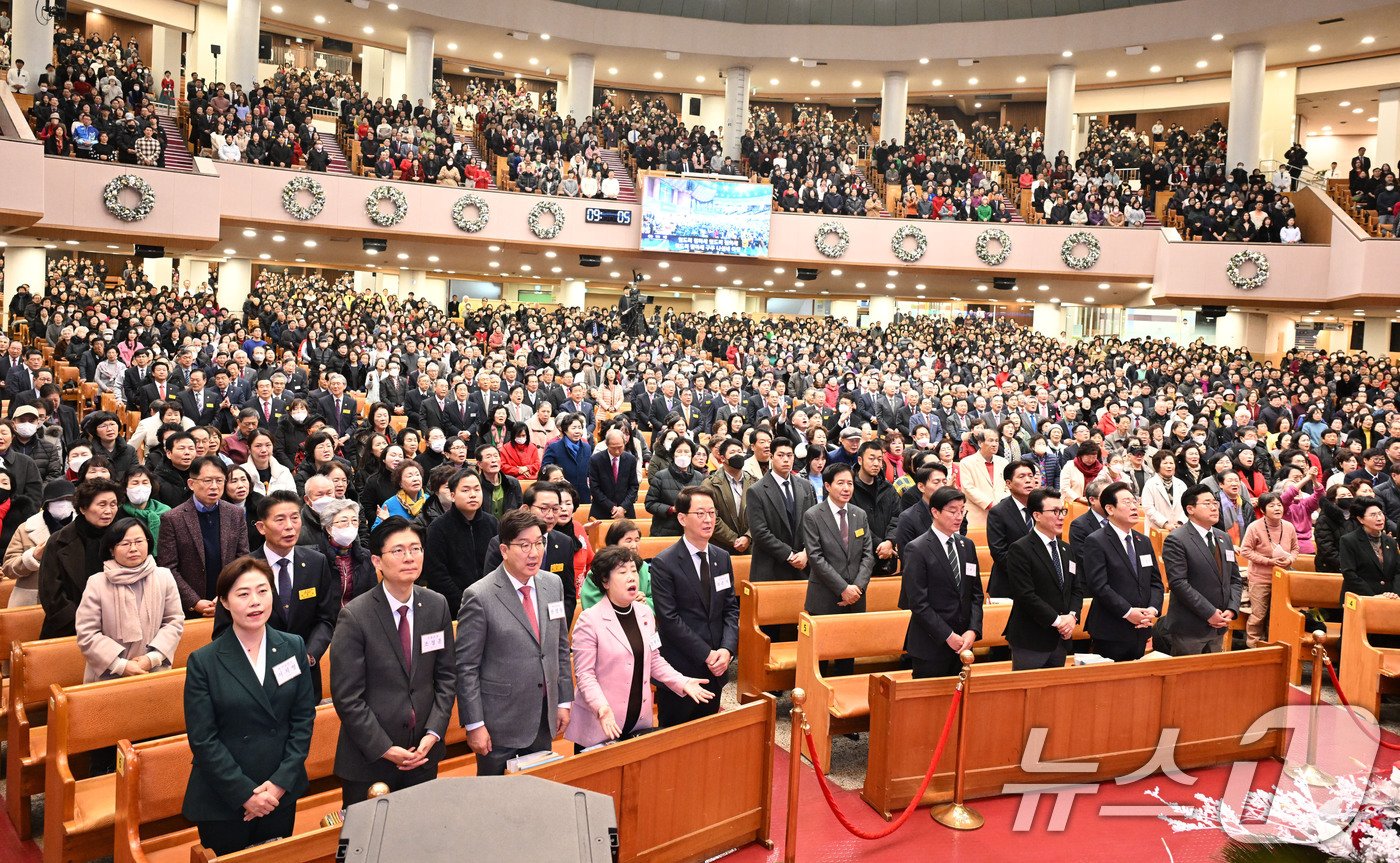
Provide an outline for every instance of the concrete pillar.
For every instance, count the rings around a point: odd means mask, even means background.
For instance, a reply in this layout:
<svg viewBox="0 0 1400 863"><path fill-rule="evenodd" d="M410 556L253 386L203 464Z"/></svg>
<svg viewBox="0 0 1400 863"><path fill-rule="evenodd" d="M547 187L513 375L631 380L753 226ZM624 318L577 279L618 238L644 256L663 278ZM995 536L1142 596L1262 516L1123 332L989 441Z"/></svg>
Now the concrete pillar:
<svg viewBox="0 0 1400 863"><path fill-rule="evenodd" d="M142 269L151 284L157 288L166 289L172 286L173 259L163 257L146 259L142 263Z"/></svg>
<svg viewBox="0 0 1400 863"><path fill-rule="evenodd" d="M587 53L570 54L567 92L561 95L568 100L558 103L566 109L564 113L581 121L592 114L595 73L595 58Z"/></svg>
<svg viewBox="0 0 1400 863"><path fill-rule="evenodd" d="M1388 163L1394 166L1400 156L1400 88L1390 88L1379 91L1377 134L1375 152L1372 156L1373 165ZM1349 165L1338 166L1344 169L1349 169Z"/></svg>
<svg viewBox="0 0 1400 863"><path fill-rule="evenodd" d="M204 0L196 6L195 31L186 54L187 72L200 74L207 81L227 81L229 40L228 35L228 16L226 7ZM219 45L221 53L219 57L214 57L211 48L215 45Z"/></svg>
<svg viewBox="0 0 1400 863"><path fill-rule="evenodd" d="M1038 302L1033 306L1032 327L1037 334L1050 338L1059 338L1064 329L1063 314L1059 305L1047 302Z"/></svg>
<svg viewBox="0 0 1400 863"><path fill-rule="evenodd" d="M586 299L586 283L580 280L563 280L560 285L557 295L559 303L566 308L577 309L585 309Z"/></svg>
<svg viewBox="0 0 1400 863"><path fill-rule="evenodd" d="M746 307L746 292L740 288L733 288L717 287L715 291L714 299L716 315L726 316L735 313L744 314Z"/></svg>
<svg viewBox="0 0 1400 863"><path fill-rule="evenodd" d="M357 270L353 272L353 284L356 295L367 295L374 294L377 290L377 281L375 271Z"/></svg>
<svg viewBox="0 0 1400 863"><path fill-rule="evenodd" d="M1271 159L1281 161L1297 136L1297 68L1270 70L1264 78L1258 157L1260 161ZM1342 168L1345 177L1345 166L1338 166ZM1326 164L1319 163L1318 168Z"/></svg>
<svg viewBox="0 0 1400 863"><path fill-rule="evenodd" d="M736 164L742 155L742 141L748 122L751 68L744 66L733 66L726 69L725 88L725 119L722 137L722 151L724 156L734 159Z"/></svg>
<svg viewBox="0 0 1400 863"><path fill-rule="evenodd" d="M1246 170L1251 170L1258 165L1260 157L1261 129L1263 106L1265 67L1265 47L1261 44L1253 43L1236 47L1232 53L1231 94L1229 111L1226 171L1233 170L1238 163L1243 163ZM1282 160L1282 152L1270 157Z"/></svg>
<svg viewBox="0 0 1400 863"><path fill-rule="evenodd" d="M1050 67L1047 83L1046 116L1043 141L1043 150L1047 159L1052 162L1062 149L1073 164L1075 156L1074 148L1075 136L1073 103L1076 81L1076 69L1073 65L1061 64Z"/></svg>
<svg viewBox="0 0 1400 863"><path fill-rule="evenodd" d="M881 94L881 112L880 135L882 139L900 144L904 142L907 119L908 75L902 72L888 72L884 75Z"/></svg>
<svg viewBox="0 0 1400 863"><path fill-rule="evenodd" d="M19 285L28 285L31 295L41 296L45 293L46 279L46 250L41 247L9 247L4 250L3 288L6 304L16 294Z"/></svg>
<svg viewBox="0 0 1400 863"><path fill-rule="evenodd" d="M411 103L416 106L420 99L431 109L435 47L435 31L420 27L410 27L407 34L406 51L406 82L407 94Z"/></svg>
<svg viewBox="0 0 1400 863"><path fill-rule="evenodd" d="M35 3L16 3L13 8L11 34L11 62L23 59L30 81L29 95L37 92L39 76L44 73L45 67L53 59L54 25L52 19L42 25L37 19Z"/></svg>
<svg viewBox="0 0 1400 863"><path fill-rule="evenodd" d="M407 299L409 293L412 293L417 300L425 296L428 290L428 273L423 270L410 270L399 270L395 295L401 299Z"/></svg>
<svg viewBox="0 0 1400 863"><path fill-rule="evenodd" d="M242 320L242 310L251 290L251 260L244 258L230 258L219 266L217 297L219 306L228 311L235 319Z"/></svg>
<svg viewBox="0 0 1400 863"><path fill-rule="evenodd" d="M869 305L868 324L879 324L883 326L888 326L893 322L896 306L894 298L889 296L876 296L871 298Z"/></svg>
<svg viewBox="0 0 1400 863"><path fill-rule="evenodd" d="M1244 346L1246 339L1247 320L1245 314L1237 312L1230 312L1216 320L1214 344L1218 346Z"/></svg>
<svg viewBox="0 0 1400 863"><path fill-rule="evenodd" d="M187 285L191 291L198 292L203 284L208 281L209 273L209 261L182 256L179 263L181 288Z"/></svg>
<svg viewBox="0 0 1400 863"><path fill-rule="evenodd" d="M1297 320L1292 316L1285 314L1275 314L1271 313L1266 316L1267 341L1265 353L1270 356L1280 355L1294 348L1296 344L1296 332Z"/></svg>
<svg viewBox="0 0 1400 863"><path fill-rule="evenodd" d="M226 47L224 80L240 84L249 89L257 83L258 43L261 12L261 0L229 0L227 7L227 33L228 43Z"/></svg>
<svg viewBox="0 0 1400 863"><path fill-rule="evenodd" d="M1370 356L1386 358L1390 356L1390 336L1392 319L1388 317L1378 317L1366 316L1362 347Z"/></svg>
<svg viewBox="0 0 1400 863"><path fill-rule="evenodd" d="M151 70L157 86L156 96L160 95L158 88L161 76L167 70L171 72L178 85L181 71L181 54L182 32L176 29L154 24L151 49L152 53ZM184 95L177 93L177 98Z"/></svg>

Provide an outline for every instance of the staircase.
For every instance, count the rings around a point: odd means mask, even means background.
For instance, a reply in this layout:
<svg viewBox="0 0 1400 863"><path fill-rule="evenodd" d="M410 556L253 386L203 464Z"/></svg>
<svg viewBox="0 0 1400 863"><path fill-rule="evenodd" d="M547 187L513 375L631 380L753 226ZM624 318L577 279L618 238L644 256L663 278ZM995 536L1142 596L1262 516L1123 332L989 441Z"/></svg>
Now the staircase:
<svg viewBox="0 0 1400 863"><path fill-rule="evenodd" d="M165 167L173 170L192 171L194 167L193 159L187 143L184 139L178 124L173 117L157 113L156 117L159 125L159 131L163 138L165 146Z"/></svg>
<svg viewBox="0 0 1400 863"><path fill-rule="evenodd" d="M330 157L330 161L327 173L333 173L346 174L350 173L348 161L335 134L321 134L319 138Z"/></svg>
<svg viewBox="0 0 1400 863"><path fill-rule="evenodd" d="M498 189L494 176L494 167L482 158L481 152L473 135L464 133L456 133L453 138L461 144L462 150L466 152L469 162L474 165L484 167L489 174L488 189Z"/></svg>
<svg viewBox="0 0 1400 863"><path fill-rule="evenodd" d="M619 186L619 203L638 203L637 191L631 174L618 151L608 148L599 148L601 161L606 165L613 177L617 179Z"/></svg>

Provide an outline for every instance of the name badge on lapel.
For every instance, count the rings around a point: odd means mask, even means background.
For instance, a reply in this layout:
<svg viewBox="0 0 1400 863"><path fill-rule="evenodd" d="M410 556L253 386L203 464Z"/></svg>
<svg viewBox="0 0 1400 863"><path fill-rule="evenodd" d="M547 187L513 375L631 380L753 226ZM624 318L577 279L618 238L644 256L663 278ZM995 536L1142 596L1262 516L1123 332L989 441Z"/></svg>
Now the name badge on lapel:
<svg viewBox="0 0 1400 863"><path fill-rule="evenodd" d="M423 634L421 638L421 653L427 653L437 651L443 649L445 645L443 630L435 632Z"/></svg>
<svg viewBox="0 0 1400 863"><path fill-rule="evenodd" d="M1068 562L1068 572L1073 575L1073 574L1077 574L1077 563L1072 560Z"/></svg>
<svg viewBox="0 0 1400 863"><path fill-rule="evenodd" d="M564 568L564 564L562 563L551 564L549 572L554 573L562 573Z"/></svg>
<svg viewBox="0 0 1400 863"><path fill-rule="evenodd" d="M295 657L293 657L274 666L272 670L278 686L283 685L288 681L301 675L301 670Z"/></svg>
<svg viewBox="0 0 1400 863"><path fill-rule="evenodd" d="M1140 557L1140 567L1153 567L1153 557L1149 554L1142 554Z"/></svg>
<svg viewBox="0 0 1400 863"><path fill-rule="evenodd" d="M649 641L649 649L654 650L659 650L661 647L661 638L659 633L653 633Z"/></svg>
<svg viewBox="0 0 1400 863"><path fill-rule="evenodd" d="M311 587L298 591L298 599L303 600L314 599L317 595L317 587Z"/></svg>
<svg viewBox="0 0 1400 863"><path fill-rule="evenodd" d="M857 528L853 535L857 538L863 537L866 532L864 528Z"/></svg>
<svg viewBox="0 0 1400 863"><path fill-rule="evenodd" d="M965 577L977 577L977 564L969 562L965 564Z"/></svg>
<svg viewBox="0 0 1400 863"><path fill-rule="evenodd" d="M732 589L732 580L731 575L726 573L722 575L718 575L714 577L714 588L716 592Z"/></svg>
<svg viewBox="0 0 1400 863"><path fill-rule="evenodd" d="M561 600L548 603L547 608L548 619L553 620L559 620L564 618L565 614L564 602Z"/></svg>
<svg viewBox="0 0 1400 863"><path fill-rule="evenodd" d="M1225 550L1224 555L1226 561L1232 563L1235 561L1235 555L1233 550Z"/></svg>

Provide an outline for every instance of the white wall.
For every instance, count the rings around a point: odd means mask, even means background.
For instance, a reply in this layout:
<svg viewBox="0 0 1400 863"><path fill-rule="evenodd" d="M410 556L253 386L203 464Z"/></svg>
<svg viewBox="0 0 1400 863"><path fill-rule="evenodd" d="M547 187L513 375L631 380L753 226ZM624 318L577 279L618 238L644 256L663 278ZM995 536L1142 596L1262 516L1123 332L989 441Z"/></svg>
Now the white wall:
<svg viewBox="0 0 1400 863"><path fill-rule="evenodd" d="M723 131L725 116L725 101L723 97L719 96L682 93L680 97L682 119L688 126L703 125L707 131ZM689 112L690 100L697 97L700 99L700 112L696 115Z"/></svg>
<svg viewBox="0 0 1400 863"><path fill-rule="evenodd" d="M1378 167L1385 159L1376 155L1376 135L1329 135L1321 133L1320 129L1312 129L1304 125L1300 132L1302 146L1307 150L1310 168L1314 170L1326 169L1332 161L1338 162L1338 170L1344 178L1350 167L1350 161L1360 147L1365 147L1374 164ZM1306 132L1312 130L1320 133L1308 138Z"/></svg>
<svg viewBox="0 0 1400 863"><path fill-rule="evenodd" d="M1266 70L1264 82L1259 143L1259 160L1273 159L1281 161L1295 138L1297 117L1296 69Z"/></svg>
<svg viewBox="0 0 1400 863"><path fill-rule="evenodd" d="M852 325L857 324L858 314L858 302L853 300L833 300L831 303L831 316L836 319L842 320Z"/></svg>
<svg viewBox="0 0 1400 863"><path fill-rule="evenodd" d="M1230 102L1230 79L1223 78L1191 82L1086 91L1077 89L1074 100L1074 113L1080 114L1138 113L1148 111L1201 106Z"/></svg>
<svg viewBox="0 0 1400 863"><path fill-rule="evenodd" d="M190 32L196 29L196 7L180 0L123 0L109 7L122 18L129 19ZM95 3L91 4L101 9L105 4Z"/></svg>
<svg viewBox="0 0 1400 863"><path fill-rule="evenodd" d="M228 69L227 57L228 45L226 8L206 1L199 3L196 9L194 35L194 45L187 58L191 70L208 80L220 80L225 77ZM221 46L223 53L218 59L217 65L218 75L215 74L215 59L210 52L210 44L217 44Z"/></svg>
<svg viewBox="0 0 1400 863"><path fill-rule="evenodd" d="M407 80L407 68L406 57L403 53L395 52L372 46L363 46L362 51L361 67L361 86L374 98L388 97L396 100L406 92Z"/></svg>

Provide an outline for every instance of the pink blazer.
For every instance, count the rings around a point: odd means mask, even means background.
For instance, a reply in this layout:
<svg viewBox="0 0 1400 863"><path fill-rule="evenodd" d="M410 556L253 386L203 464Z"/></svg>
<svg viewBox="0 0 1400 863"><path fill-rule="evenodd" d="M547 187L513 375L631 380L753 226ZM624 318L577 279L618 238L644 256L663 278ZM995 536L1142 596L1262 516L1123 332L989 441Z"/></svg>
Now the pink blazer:
<svg viewBox="0 0 1400 863"><path fill-rule="evenodd" d="M634 655L614 608L606 598L582 612L574 627L572 637L576 700L565 736L581 746L593 746L608 739L601 726L597 714L604 705L609 705L619 726L625 721L633 672ZM637 602L632 605L649 658L642 674L642 703L637 728L650 728L653 723L653 698L650 684L653 679L681 695L687 678L676 670L661 656L653 610L644 603Z"/></svg>

